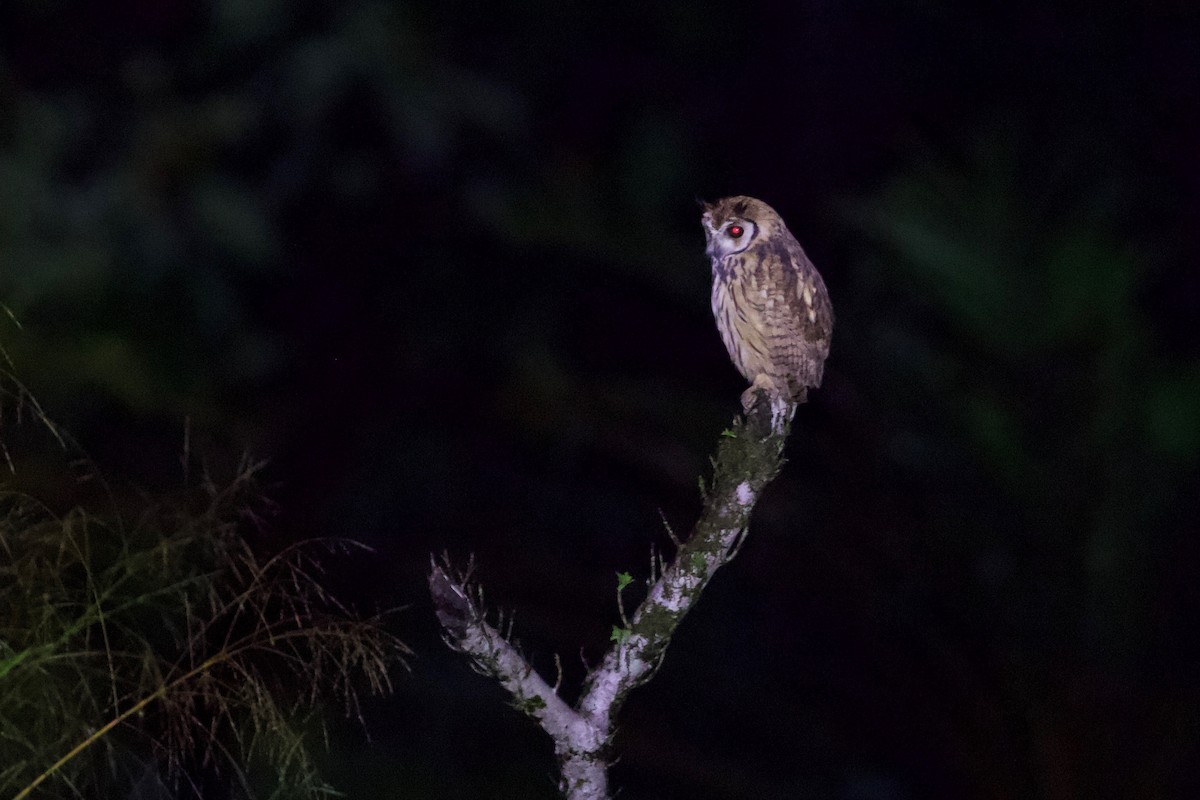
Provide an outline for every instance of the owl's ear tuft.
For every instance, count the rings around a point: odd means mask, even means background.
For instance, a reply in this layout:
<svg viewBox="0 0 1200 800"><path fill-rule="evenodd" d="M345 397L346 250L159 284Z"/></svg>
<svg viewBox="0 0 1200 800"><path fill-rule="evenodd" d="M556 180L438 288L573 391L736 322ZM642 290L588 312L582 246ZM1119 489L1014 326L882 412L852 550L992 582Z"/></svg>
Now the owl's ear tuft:
<svg viewBox="0 0 1200 800"><path fill-rule="evenodd" d="M698 195L694 195L693 199L698 207L705 211L711 211L715 205L704 200Z"/></svg>

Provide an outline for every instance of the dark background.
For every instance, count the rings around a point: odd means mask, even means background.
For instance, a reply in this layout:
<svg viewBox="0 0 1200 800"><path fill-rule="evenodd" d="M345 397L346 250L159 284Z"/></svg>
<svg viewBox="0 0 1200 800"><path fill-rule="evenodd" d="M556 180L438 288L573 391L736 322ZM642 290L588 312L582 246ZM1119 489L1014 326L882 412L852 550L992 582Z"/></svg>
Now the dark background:
<svg viewBox="0 0 1200 800"><path fill-rule="evenodd" d="M377 557L331 564L333 578L364 607L410 605L393 624L417 653L392 699L367 707L369 737L335 719L325 775L351 798L553 798L554 765L548 741L439 641L422 581L430 550L476 555L490 601L516 611L517 636L546 673L561 653L570 694L616 622L615 572L647 573L651 546L667 544L660 517L686 531L699 509L697 482L743 388L714 330L696 199L751 193L778 208L825 277L838 317L825 384L799 413L783 474L757 509L753 537L680 629L660 676L625 708L613 778L627 799L1191 798L1200 795L1200 654L1196 633L1200 498L1200 38L1192 3L1090 4L916 2L400 2L275 0L10 1L0 9L0 301L0 345L43 406L130 496L180 485L184 427L214 472L231 471L242 449L269 460L277 536L347 535L377 547ZM27 453L16 478L53 498L70 476Z"/></svg>

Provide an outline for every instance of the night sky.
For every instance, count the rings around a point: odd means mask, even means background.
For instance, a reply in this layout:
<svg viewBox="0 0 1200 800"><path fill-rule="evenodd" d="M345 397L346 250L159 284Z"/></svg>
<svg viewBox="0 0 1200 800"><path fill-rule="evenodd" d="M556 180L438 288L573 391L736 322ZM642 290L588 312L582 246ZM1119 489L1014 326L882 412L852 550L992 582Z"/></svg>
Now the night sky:
<svg viewBox="0 0 1200 800"><path fill-rule="evenodd" d="M329 562L329 581L359 608L403 607L389 625L415 652L391 696L366 707L367 734L332 707L322 774L349 798L555 798L555 764L548 739L440 641L424 581L430 552L474 557L490 603L516 612L515 636L547 677L561 654L569 700L617 622L615 572L646 576L652 548L670 548L663 522L686 532L700 511L699 482L745 388L715 332L697 200L751 194L775 206L826 279L837 318L824 384L798 412L783 473L763 497L742 555L716 578L673 642L661 673L624 708L612 781L629 800L1190 798L1200 796L1200 650L1196 635L1200 544L1200 14L1190 3L1094 4L903 2L421 2L274 0L11 1L0 6L0 303L0 343L14 373L108 478L120 505L180 486L183 438L215 475L231 474L244 451L265 460L273 541L349 536L376 549ZM12 483L58 504L78 491L62 453L37 442L15 449Z"/></svg>

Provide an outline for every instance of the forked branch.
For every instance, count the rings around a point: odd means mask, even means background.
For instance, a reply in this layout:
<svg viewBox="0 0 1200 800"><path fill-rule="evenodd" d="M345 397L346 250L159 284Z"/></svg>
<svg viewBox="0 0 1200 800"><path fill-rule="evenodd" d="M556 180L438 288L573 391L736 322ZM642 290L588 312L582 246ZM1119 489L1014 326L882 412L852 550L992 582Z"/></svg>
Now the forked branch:
<svg viewBox="0 0 1200 800"><path fill-rule="evenodd" d="M567 705L504 635L487 621L481 593L471 578L471 568L456 570L446 558L433 562L429 582L436 612L450 646L470 657L477 670L498 680L513 697L515 705L540 724L553 741L561 770L560 788L567 800L606 800L609 796L606 776L618 712L632 689L652 679L680 622L697 601L713 574L736 555L748 531L749 517L764 488L776 476L783 462L782 453L794 407L774 407L763 394L746 418L738 418L719 442L711 485L704 498L703 511L690 536L679 544L674 557L651 584L646 597L628 620L628 625L615 631L613 645L585 679L584 690L574 707Z"/></svg>

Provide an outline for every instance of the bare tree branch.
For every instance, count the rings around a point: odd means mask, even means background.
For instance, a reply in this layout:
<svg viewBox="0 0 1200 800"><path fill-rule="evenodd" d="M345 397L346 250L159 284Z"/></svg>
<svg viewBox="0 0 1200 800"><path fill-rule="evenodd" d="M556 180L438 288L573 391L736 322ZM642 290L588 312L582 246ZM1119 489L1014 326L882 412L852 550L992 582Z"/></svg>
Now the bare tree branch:
<svg viewBox="0 0 1200 800"><path fill-rule="evenodd" d="M736 419L732 428L723 433L717 452L711 484L705 494L703 512L687 540L679 543L674 557L651 583L646 597L623 628L614 628L614 642L599 664L589 669L583 692L575 707L568 706L520 653L498 630L488 623L478 586L470 580L471 565L457 572L446 557L432 564L429 581L435 609L449 645L471 658L477 670L498 680L522 711L537 721L553 740L561 771L560 789L568 800L608 800L606 777L617 715L631 690L651 679L665 656L670 640L686 613L694 606L713 574L736 555L748 531L750 515L764 488L777 474L783 462L782 452L795 406L759 395L759 401L745 418Z"/></svg>

